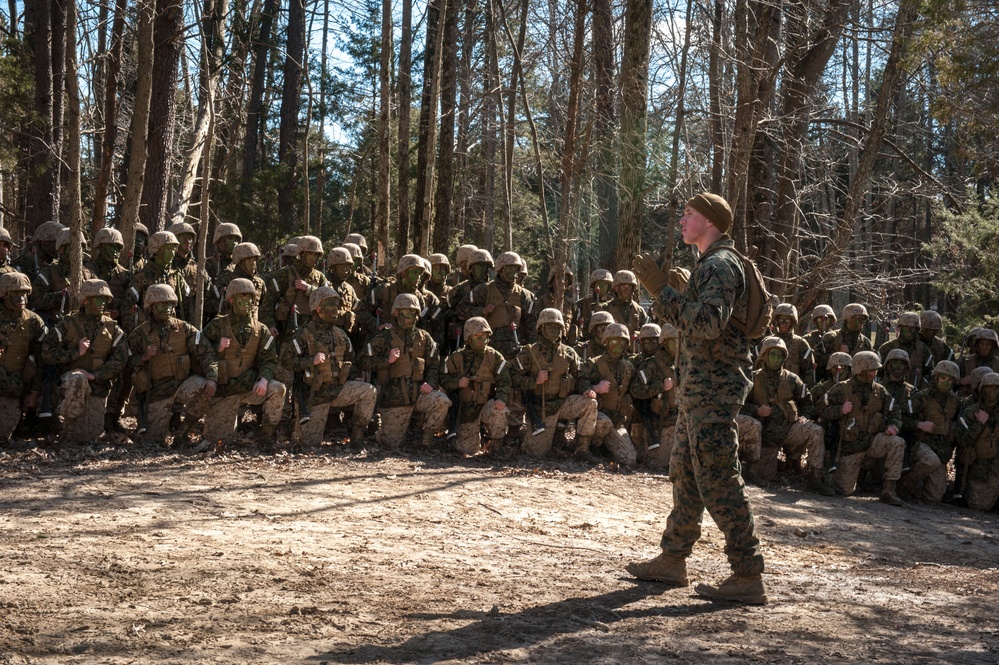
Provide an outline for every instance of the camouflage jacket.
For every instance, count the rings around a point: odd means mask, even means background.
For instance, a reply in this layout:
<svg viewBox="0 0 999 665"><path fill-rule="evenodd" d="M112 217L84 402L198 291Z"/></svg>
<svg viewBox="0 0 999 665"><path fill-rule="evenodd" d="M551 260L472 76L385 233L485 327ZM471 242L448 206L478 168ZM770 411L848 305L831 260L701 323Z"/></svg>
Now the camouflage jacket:
<svg viewBox="0 0 999 665"><path fill-rule="evenodd" d="M958 419L956 443L958 447L958 462L966 469L967 479L980 483L992 482L999 477L999 403L989 408L985 403L977 402L965 407ZM985 411L988 415L986 423L979 422L976 415L979 410Z"/></svg>
<svg viewBox="0 0 999 665"><path fill-rule="evenodd" d="M674 364L674 358L663 349L658 349L654 355L640 354L631 359L636 368L636 374L630 385L630 392L643 418L646 400L651 411L651 415L654 420L658 419L660 428L674 425L677 417L677 406L676 402L678 379ZM668 391L663 391L663 383L666 378L673 379L673 388Z"/></svg>
<svg viewBox="0 0 999 665"><path fill-rule="evenodd" d="M38 370L43 340L47 332L46 326L40 316L28 309L17 314L0 303L0 395L19 400L29 392L41 390L41 374Z"/></svg>
<svg viewBox="0 0 999 665"><path fill-rule="evenodd" d="M805 338L792 332L784 335L778 333L774 335L785 341L788 351L787 357L784 364L784 368L798 376L809 387L815 384L816 380L815 365L815 358L811 347Z"/></svg>
<svg viewBox="0 0 999 665"><path fill-rule="evenodd" d="M616 297L606 304L604 309L612 314L616 323L624 324L632 334L637 333L643 325L649 322L649 315L639 303L633 300L624 301Z"/></svg>
<svg viewBox="0 0 999 665"><path fill-rule="evenodd" d="M606 311L610 300L604 301L598 301L594 293L576 301L576 314L575 319L579 328L578 340L582 341L586 341L590 339L589 329L589 324L593 314L599 311Z"/></svg>
<svg viewBox="0 0 999 665"><path fill-rule="evenodd" d="M193 373L212 381L218 381L218 363L215 351L205 336L194 326L178 318L172 318L161 324L150 318L131 331L128 336L129 355L129 367L133 372L133 385L137 392L144 392L148 403L170 398L185 379ZM159 347L158 353L148 360L143 360L146 347L155 344ZM145 391L139 390L146 383L150 388ZM162 376L165 369L170 372L170 376Z"/></svg>
<svg viewBox="0 0 999 665"><path fill-rule="evenodd" d="M32 292L29 298L29 307L51 325L57 319L72 312L75 308L69 295L70 277L68 273L68 266L64 268L57 260L41 270L34 278ZM93 279L94 275L88 268L83 267L83 279Z"/></svg>
<svg viewBox="0 0 999 665"><path fill-rule="evenodd" d="M53 326L43 340L41 356L44 362L58 367L60 374L76 369L83 369L95 375L91 388L94 395L100 397L106 396L109 392L113 381L117 380L126 367L128 359L128 349L124 333L110 316L91 317L85 312L78 312L63 318ZM81 357L79 351L79 341L84 338L90 339L90 346Z"/></svg>
<svg viewBox="0 0 999 665"><path fill-rule="evenodd" d="M461 301L456 311L459 320L465 321L473 317L484 317L489 323L493 331L490 341L490 345L501 352L506 359L514 359L519 352L519 346L533 342L535 338L535 324L538 313L534 293L517 284L507 285L498 278L492 281L480 284L471 291L468 298ZM487 315L482 313L489 304L495 308ZM516 325L516 331L510 326Z"/></svg>
<svg viewBox="0 0 999 665"><path fill-rule="evenodd" d="M33 281L40 271L50 265L54 261L45 259L40 249L37 253L37 267L36 264L35 254L29 245L17 258L13 260L11 264L16 271L26 275Z"/></svg>
<svg viewBox="0 0 999 665"><path fill-rule="evenodd" d="M510 366L499 351L487 345L482 352L477 352L467 346L462 347L448 357L444 364L444 372L439 375L442 389L457 396L451 401L459 405L459 423L466 423L478 421L480 407L493 398L507 403L511 388ZM467 388L459 388L459 382L463 376L470 380Z"/></svg>
<svg viewBox="0 0 999 665"><path fill-rule="evenodd" d="M656 311L679 330L680 337L678 405L687 407L706 406L711 403L742 406L752 384L749 340L729 321L733 314L744 320L747 303L744 268L738 256L728 251L711 251L717 247L735 247L729 236L723 236L708 249L710 253L695 262L685 293L681 294L670 286L664 286L657 297Z"/></svg>
<svg viewBox="0 0 999 665"><path fill-rule="evenodd" d="M353 286L347 280L340 280L332 271L326 275L330 286L336 290L340 296L341 300L341 315L336 325L349 333L353 332L356 320L356 310L358 306L358 299L357 294Z"/></svg>
<svg viewBox="0 0 999 665"><path fill-rule="evenodd" d="M800 417L812 418L814 414L814 406L813 397L800 377L784 368L777 372L767 369L758 369L753 376L753 385L741 412L760 421L762 425L763 445L778 447L784 442L792 426ZM766 417L759 415L758 408L765 405L772 407L772 413Z"/></svg>
<svg viewBox="0 0 999 665"><path fill-rule="evenodd" d="M189 289L182 273L170 267L166 268L159 267L155 262L149 261L134 275L124 295L120 312L120 321L125 331L131 331L149 318L143 307L143 298L148 287L154 284L166 284L171 286L177 294L178 302L175 310L179 318L185 320L187 309L186 304L192 293Z"/></svg>
<svg viewBox="0 0 999 665"><path fill-rule="evenodd" d="M112 301L106 311L114 318L119 321L124 301L124 296L131 280L131 275L126 268L119 263L109 264L95 258L86 264L87 268L92 271L97 278L106 281L112 293Z"/></svg>
<svg viewBox="0 0 999 665"><path fill-rule="evenodd" d="M821 333L817 330L813 330L805 336L806 343L808 343L813 352L815 383L822 382L829 378L827 367L829 358L835 350L826 346L825 334Z"/></svg>
<svg viewBox="0 0 999 665"><path fill-rule="evenodd" d="M374 374L374 382L381 390L380 405L389 408L414 405L419 395L419 390L424 381L436 390L440 387L438 345L427 331L417 328L406 331L394 326L376 333L361 351L358 361L361 369ZM388 363L388 353L393 348L398 348L402 354L394 363Z"/></svg>
<svg viewBox="0 0 999 665"><path fill-rule="evenodd" d="M932 371L934 365L931 351L925 343L917 339L913 345L905 345L897 338L881 345L877 351L883 363L885 362L889 352L895 349L900 349L906 351L909 357L909 371L906 377L907 381L920 389L928 385L927 379ZM883 366L879 371L879 376L885 376L885 369Z"/></svg>
<svg viewBox="0 0 999 665"><path fill-rule="evenodd" d="M903 425L913 432L916 440L929 446L944 465L948 463L953 452L958 428L957 420L961 410L961 401L955 392L941 393L934 386L914 393L901 409ZM932 434L916 429L919 421L929 421L934 423L936 429Z"/></svg>
<svg viewBox="0 0 999 665"><path fill-rule="evenodd" d="M295 332L295 323L300 329L308 324L312 317L309 305L310 294L317 288L328 285L328 280L322 272L315 268L309 269L297 258L291 265L285 266L269 275L265 281L266 289L260 302L259 319L270 328L277 328L281 333L281 341L291 339ZM306 290L297 289L294 284L299 278L309 286Z"/></svg>
<svg viewBox="0 0 999 665"><path fill-rule="evenodd" d="M852 356L861 351L875 351L873 344L869 336L862 332L852 333L842 328L835 331L830 331L825 334L823 338L823 346L830 354L841 351L842 347L847 347L847 352Z"/></svg>
<svg viewBox="0 0 999 665"><path fill-rule="evenodd" d="M302 381L310 396L309 402L310 406L327 403L335 399L346 382L358 376L358 369L355 365L355 351L346 332L334 325L315 317L306 325L295 331L289 343L282 345L280 352L280 360L281 366L297 375L295 381ZM315 355L323 352L326 357L325 362L319 365L314 364Z"/></svg>
<svg viewBox="0 0 999 665"><path fill-rule="evenodd" d="M205 263L205 269L209 277L214 280L220 276L225 271L232 271L235 267L231 259L231 255L228 257L223 257L219 252L212 256L207 256Z"/></svg>
<svg viewBox="0 0 999 665"><path fill-rule="evenodd" d="M266 326L253 317L242 319L231 313L211 320L204 328L203 335L215 351L218 361L218 384L216 397L225 397L249 392L260 378L269 380L273 379L277 362L276 343ZM227 338L231 341L226 349L218 350L221 338Z"/></svg>
<svg viewBox="0 0 999 665"><path fill-rule="evenodd" d="M253 306L253 317L258 318L260 305L266 286L264 279L256 274L250 275L237 267L232 271L224 271L209 289L209 296L206 301L206 320L210 319L208 306L210 302L211 316L230 314L231 308L225 297L227 288L233 279L241 278L250 280L254 284L256 291L256 296Z"/></svg>
<svg viewBox="0 0 999 665"><path fill-rule="evenodd" d="M532 399L540 416L542 403L545 410L544 418L558 410L568 396L579 393L579 376L582 366L579 356L571 346L560 342L554 344L540 337L537 342L524 346L512 364L511 375L512 386L521 391L523 400ZM548 372L548 380L543 384L537 385L538 374L543 370Z"/></svg>
<svg viewBox="0 0 999 665"><path fill-rule="evenodd" d="M609 392L597 395L598 409L610 418L616 427L627 426L631 416L632 406L630 387L636 373L634 365L625 356L615 360L610 354L604 354L593 358L583 364L580 373L579 392L584 393L606 379L611 383Z"/></svg>
<svg viewBox="0 0 999 665"><path fill-rule="evenodd" d="M875 436L886 431L890 427L894 427L900 431L902 426L900 406L888 393L884 386L876 382L868 386L853 375L849 380L838 382L822 396L821 415L828 421L838 421L840 433L840 454L847 455L863 452L869 448ZM842 414L842 406L847 401L851 401L854 407L849 414Z"/></svg>
<svg viewBox="0 0 999 665"><path fill-rule="evenodd" d="M416 296L421 306L421 310L417 323L417 327L424 329L436 339L440 339L444 329L444 309L435 295L421 288L411 291L404 289L398 281L381 282L369 291L368 300L362 305L368 310L368 314L365 318L368 326L367 331L369 336L376 334L378 326L392 322L391 308L396 298L399 294L409 293Z"/></svg>

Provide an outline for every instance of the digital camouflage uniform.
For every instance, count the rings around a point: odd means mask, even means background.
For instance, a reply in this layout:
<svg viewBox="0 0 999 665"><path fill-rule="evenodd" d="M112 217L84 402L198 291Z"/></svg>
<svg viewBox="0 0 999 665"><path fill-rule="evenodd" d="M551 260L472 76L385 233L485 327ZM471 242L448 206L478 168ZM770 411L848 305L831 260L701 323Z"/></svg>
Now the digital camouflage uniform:
<svg viewBox="0 0 999 665"><path fill-rule="evenodd" d="M308 393L309 420L301 424L296 437L302 445L316 445L321 444L330 409L354 408L351 444L355 448L362 444L364 429L372 418L376 399L376 389L373 385L353 378L355 353L346 332L316 315L304 326L295 331L290 341L281 347L280 363L289 374L301 373L303 384ZM322 299L337 296L332 287L324 286L316 290L309 299L318 306ZM316 366L314 359L319 352L326 355L325 361Z"/></svg>
<svg viewBox="0 0 999 665"><path fill-rule="evenodd" d="M649 315L636 299L638 292L638 281L632 272L627 270L619 270L614 274L613 287L616 293L622 284L634 287L631 295L626 301L618 293L604 306L604 310L611 313L615 322L625 325L633 339L644 325L649 322Z"/></svg>
<svg viewBox="0 0 999 665"><path fill-rule="evenodd" d="M120 321L124 295L131 280L131 274L119 261L105 261L101 255L100 248L103 244L110 243L123 247L121 235L117 230L106 228L101 230L95 235L92 259L84 265L98 278L108 284L113 299L106 309L107 313L117 320Z"/></svg>
<svg viewBox="0 0 999 665"><path fill-rule="evenodd" d="M427 331L417 328L406 330L397 324L376 333L362 350L359 360L362 369L372 373L379 388L379 412L381 416L381 426L376 437L378 444L395 450L403 444L413 412L424 415L423 444L430 444L437 433L445 429L448 411L452 401L440 390L438 345ZM389 353L392 348L399 349L401 355L393 363L389 363ZM425 382L432 390L424 394L420 388Z"/></svg>
<svg viewBox="0 0 999 665"><path fill-rule="evenodd" d="M329 285L335 289L340 296L341 304L341 316L336 325L352 336L352 342L358 342L363 341L354 338L356 322L356 311L358 304L358 298L356 292L347 279L342 279L337 275L336 265L347 265L353 275L353 260L348 249L342 247L338 247L331 250L327 258L326 273Z"/></svg>
<svg viewBox="0 0 999 665"><path fill-rule="evenodd" d="M522 452L537 457L547 456L552 449L554 435L559 421L576 421L576 436L590 439L594 433L597 415L597 401L581 396L579 388L580 359L573 349L559 340L551 342L539 334L538 341L523 347L513 365L511 377L514 387L520 389L524 400L530 400L534 410L544 427L543 431L538 432L531 426L522 444ZM542 316L551 317L560 321L564 328L564 320L554 316L558 311L551 307L548 315L542 309ZM540 386L537 381L541 371L547 372L547 378Z"/></svg>
<svg viewBox="0 0 999 665"><path fill-rule="evenodd" d="M503 354L504 358L511 359L515 358L519 351L519 346L533 342L537 312L534 294L517 283L509 284L498 278L489 282L476 286L469 295L457 308L458 319L466 321L473 317L483 317L488 321L493 331L490 345ZM491 304L494 309L487 315L483 315L483 310Z"/></svg>
<svg viewBox="0 0 999 665"><path fill-rule="evenodd" d="M391 322L392 306L398 296L404 294L414 295L419 301L421 307L417 327L424 329L436 339L440 339L444 331L444 309L435 295L421 287L410 290L404 287L399 280L388 282L382 282L370 290L364 306L368 311L365 319L368 323L367 336L373 336L377 331L378 327Z"/></svg>
<svg viewBox="0 0 999 665"><path fill-rule="evenodd" d="M29 303L30 308L51 325L61 317L70 313L76 309L68 292L70 285L70 276L68 272L68 264L62 265L59 260L40 270L33 281L33 288ZM84 266L83 273L83 279L94 279L94 274Z"/></svg>
<svg viewBox="0 0 999 665"><path fill-rule="evenodd" d="M218 359L217 391L208 408L205 418L204 437L210 442L221 441L225 444L234 438L244 404L262 404L263 421L259 423L258 438L272 436L281 416L288 387L273 378L277 361L276 344L267 327L253 317L241 317L231 312L214 319L205 326L203 335L214 349ZM262 380L267 381L264 396L254 393L255 384ZM220 348L222 338L229 340L225 349Z"/></svg>
<svg viewBox="0 0 999 665"><path fill-rule="evenodd" d="M999 399L994 399L991 404L985 398L980 402L966 407L960 416L957 427L958 463L962 469L963 487L956 488L958 492L963 494L969 508L976 510L988 511L994 508L999 498ZM999 375L992 374L987 380L983 378L982 384L996 396L999 389ZM982 423L978 418L978 412L984 412L987 421Z"/></svg>
<svg viewBox="0 0 999 665"><path fill-rule="evenodd" d="M772 480L776 475L778 467L778 453L782 448L785 453L787 466L793 473L800 470L802 457L806 456L809 478L814 481L822 471L824 463L824 433L822 427L811 421L814 409L812 397L803 381L794 373L784 368L777 371L764 367L754 371L753 384L742 412L761 422L762 451L759 462L751 464L750 468L763 480ZM759 408L769 406L772 412L767 416L760 415Z"/></svg>
<svg viewBox="0 0 999 665"><path fill-rule="evenodd" d="M670 468L674 502L661 543L664 553L686 559L700 536L703 513L706 508L725 536L728 560L735 574L746 578L763 573L764 562L755 532L755 522L741 475L735 419L752 385L749 341L729 320L734 315L745 320L746 298L746 279L741 260L732 252L714 249L735 247L728 236L723 236L710 246L692 270L686 289L682 294L667 284L657 295L656 312L680 331L678 406L675 443Z"/></svg>
<svg viewBox="0 0 999 665"><path fill-rule="evenodd" d="M884 460L884 479L892 488L901 475L905 443L900 436L887 434L886 429L893 427L900 432L902 424L898 404L894 402L884 387L878 383L866 384L856 375L835 385L823 396L823 416L829 421L837 421L840 433L837 453L836 468L832 479L838 493L849 496L855 492L859 474L865 462L873 462L880 459ZM843 414L842 409L845 402L853 403L853 409L849 414ZM856 358L853 369L857 369Z"/></svg>
<svg viewBox="0 0 999 665"><path fill-rule="evenodd" d="M171 267L161 267L152 260L148 260L140 270L134 274L122 300L122 308L120 312L120 322L125 331L131 331L147 320L147 313L142 306L146 290L154 284L164 284L170 286L178 296L178 303L176 310L178 317L183 320L188 309L185 304L192 294L182 273Z"/></svg>
<svg viewBox="0 0 999 665"><path fill-rule="evenodd" d="M947 489L947 466L953 456L958 428L957 418L960 414L961 402L954 391L940 392L935 384L913 394L902 410L903 423L913 430L917 444L910 454L911 470L904 476L900 485L914 497L933 502L941 501ZM935 430L931 433L917 429L920 421L932 422ZM956 385L958 369L954 363L952 368Z"/></svg>
<svg viewBox="0 0 999 665"><path fill-rule="evenodd" d="M43 342L42 355L44 362L58 367L60 393L57 412L63 418L61 439L82 444L97 439L103 430L103 421L108 395L112 386L124 370L128 359L128 350L124 333L110 316L94 317L84 310L65 317L50 329ZM81 339L91 340L83 355L78 352ZM95 379L89 380L85 373L91 373Z"/></svg>
<svg viewBox="0 0 999 665"><path fill-rule="evenodd" d="M610 389L604 394L597 393L598 412L593 439L593 447L604 446L615 461L622 465L633 466L637 461L637 452L628 431L631 423L632 406L630 386L635 374L635 367L626 357L614 358L609 351L584 363L580 373L580 391L585 393L607 380ZM604 339L605 346L611 336L619 336L630 344L630 336L624 324L612 324L605 330Z"/></svg>
<svg viewBox="0 0 999 665"><path fill-rule="evenodd" d="M9 439L21 418L23 400L29 393L41 391L41 382L38 367L40 363L41 344L46 333L46 327L40 316L26 308L16 311L0 303L0 443L4 443ZM0 299L7 294L6 288L20 287L23 291L31 290L27 276L21 273L8 273L0 276Z"/></svg>
<svg viewBox="0 0 999 665"><path fill-rule="evenodd" d="M927 378L934 366L934 361L931 350L923 341L918 338L919 324L919 317L916 313L906 312L900 316L897 323L900 333L897 338L884 343L879 347L878 352L884 364L889 354L893 349L899 349L905 351L909 360L909 370L905 379L919 390L928 386ZM904 339L902 333L904 328L911 329L913 339L908 341ZM880 376L884 376L885 369L883 368Z"/></svg>
<svg viewBox="0 0 999 665"><path fill-rule="evenodd" d="M674 364L675 358L661 345L653 355L641 354L635 358L636 373L630 385L630 393L636 404L636 421L632 427L632 437L638 451L646 450L645 463L652 468L668 469L675 439L675 425L678 412L677 397L678 376ZM647 416L656 437L650 439L645 421ZM671 385L668 391L664 387L664 382L668 379ZM647 400L647 404L640 403Z"/></svg>
<svg viewBox="0 0 999 665"><path fill-rule="evenodd" d="M450 395L458 410L457 429L454 445L459 452L468 456L478 453L482 446L480 427L484 425L490 442L499 442L505 437L508 427L509 408L505 406L511 387L510 366L497 349L487 346L479 353L466 345L447 357L440 379L442 388ZM469 378L469 387L459 388L459 382L462 377ZM494 408L497 401L505 403L503 408ZM466 321L466 331L470 322Z"/></svg>
<svg viewBox="0 0 999 665"><path fill-rule="evenodd" d="M130 354L129 364L133 372L133 386L146 411L147 437L160 442L167 433L169 421L175 410L183 411L190 422L196 421L204 415L211 401L203 393L206 381L218 382L218 361L214 350L205 336L191 324L174 317L162 323L156 321L151 317L128 334ZM149 360L142 360L149 345L156 345L159 349ZM200 374L194 374L194 368L200 368Z"/></svg>
<svg viewBox="0 0 999 665"><path fill-rule="evenodd" d="M310 294L320 287L328 285L327 277L317 268L307 268L300 258L296 258L293 264L281 268L270 275L266 281L266 290L261 300L259 318L267 327L279 330L279 341L283 343L293 338L296 321L298 328L304 327L311 319L309 307ZM299 278L309 286L306 290L297 289L295 285Z"/></svg>
<svg viewBox="0 0 999 665"><path fill-rule="evenodd" d="M590 340L590 320L593 314L599 311L606 311L606 307L612 297L610 290L605 298L601 300L600 293L593 288L597 281L612 282L613 276L610 272L604 269L597 269L591 273L589 281L591 293L576 301L576 314L575 318L578 323L579 331L579 336L577 343L585 342Z"/></svg>

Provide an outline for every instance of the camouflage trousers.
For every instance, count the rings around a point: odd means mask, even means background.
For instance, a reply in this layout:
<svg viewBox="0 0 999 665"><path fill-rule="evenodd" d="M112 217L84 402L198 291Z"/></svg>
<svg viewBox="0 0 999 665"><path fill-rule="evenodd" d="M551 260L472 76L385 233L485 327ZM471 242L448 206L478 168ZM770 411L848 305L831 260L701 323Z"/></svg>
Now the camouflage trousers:
<svg viewBox="0 0 999 665"><path fill-rule="evenodd" d="M376 435L376 440L379 445L391 449L396 449L402 446L409 427L410 420L414 411L424 415L424 432L434 435L442 430L445 426L449 409L452 401L442 391L434 390L426 394L420 393L414 405L398 407L384 407L379 410L381 417L381 425Z"/></svg>
<svg viewBox="0 0 999 665"><path fill-rule="evenodd" d="M21 400L0 396L0 444L6 443L12 435L20 420L22 411L21 406Z"/></svg>
<svg viewBox="0 0 999 665"><path fill-rule="evenodd" d="M82 371L71 371L61 377L59 388L59 400L57 411L63 419L60 440L76 443L83 443L95 441L104 430L103 419L108 397L97 397L92 394L90 382Z"/></svg>
<svg viewBox="0 0 999 665"><path fill-rule="evenodd" d="M162 440L168 432L169 422L176 407L182 410L189 419L200 419L206 411L210 400L202 394L206 379L196 375L190 375L180 384L172 397L147 404L147 437L157 440Z"/></svg>
<svg viewBox="0 0 999 665"><path fill-rule="evenodd" d="M742 476L738 455L736 417L741 405L716 404L708 407L696 408L681 407L676 425L676 440L670 467L670 475L673 486L673 505L660 545L667 554L684 558L690 555L694 545L700 537L703 514L706 509L725 536L725 552L733 572L743 576L761 574L764 569L764 561L755 531L755 521Z"/></svg>
<svg viewBox="0 0 999 665"><path fill-rule="evenodd" d="M322 441L330 409L353 407L353 426L366 426L372 418L377 394L376 388L372 384L361 381L352 380L345 383L337 395L332 401L312 407L310 411L310 420L297 428L296 437L302 445L319 445Z"/></svg>
<svg viewBox="0 0 999 665"><path fill-rule="evenodd" d="M287 388L283 383L269 379L265 395L260 396L251 391L212 400L205 417L204 437L211 442L221 441L226 444L234 438L243 404L257 405L262 404L263 422L257 425L266 425L273 429L281 419Z"/></svg>
<svg viewBox="0 0 999 665"><path fill-rule="evenodd" d="M547 413L544 421L545 431L535 434L529 430L522 445L522 451L526 454L538 457L547 456L551 451L555 432L559 420L576 420L576 436L592 436L595 428L597 417L597 401L577 394L566 397L556 413Z"/></svg>
<svg viewBox="0 0 999 665"><path fill-rule="evenodd" d="M966 500L969 508L982 511L989 511L994 507L999 499L999 474L991 474L985 482L968 479L964 494Z"/></svg>
<svg viewBox="0 0 999 665"><path fill-rule="evenodd" d="M901 475L901 471L904 454L905 442L900 436L894 436L883 433L879 433L874 437L870 446L866 451L843 456L839 459L836 471L832 475L832 479L837 492L846 496L851 496L855 492L859 474L865 461L872 460L884 459L884 474L885 480L898 480Z"/></svg>
<svg viewBox="0 0 999 665"><path fill-rule="evenodd" d="M740 413L736 418L736 423L738 434L738 458L743 463L751 463L760 460L762 453L762 424L753 417Z"/></svg>
<svg viewBox="0 0 999 665"><path fill-rule="evenodd" d="M603 445L611 455L612 459L622 465L633 466L637 463L637 450L626 428L615 428L612 420L602 412L598 412L590 449Z"/></svg>
<svg viewBox="0 0 999 665"><path fill-rule="evenodd" d="M939 488L941 499L946 489L946 466L942 464L939 458L927 444L918 441L911 447L910 458L910 470L901 479L899 485L905 492L920 498L929 498L924 496L924 492L928 491L933 483L928 480L943 467L942 488Z"/></svg>
<svg viewBox="0 0 999 665"><path fill-rule="evenodd" d="M508 430L510 412L508 406L501 409L495 408L496 400L491 399L482 406L477 420L469 423L462 423L458 426L455 439L455 448L463 455L470 456L479 452L482 444L480 431L481 426L485 426L487 437L491 440L500 440L504 438ZM466 405L465 408L475 408L475 405Z"/></svg>
<svg viewBox="0 0 999 665"><path fill-rule="evenodd" d="M762 446L759 463L752 463L754 469L760 477L766 480L771 480L776 476L778 468L778 454L780 450L784 450L787 463L792 469L796 465L800 470L801 458L807 455L807 468L820 471L824 465L824 432L821 426L813 422L800 420L793 424L784 440L777 446Z"/></svg>

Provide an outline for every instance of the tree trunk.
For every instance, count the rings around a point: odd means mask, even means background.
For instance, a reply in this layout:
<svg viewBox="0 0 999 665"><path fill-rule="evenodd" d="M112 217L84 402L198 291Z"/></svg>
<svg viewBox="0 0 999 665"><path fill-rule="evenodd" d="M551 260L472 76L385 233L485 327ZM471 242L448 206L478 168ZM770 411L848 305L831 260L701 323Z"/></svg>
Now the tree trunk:
<svg viewBox="0 0 999 665"><path fill-rule="evenodd" d="M559 223L554 259L555 280L552 292L554 306L559 307L563 300L565 289L564 276L565 268L568 262L568 247L570 239L574 237L574 191L575 175L577 170L576 139L582 71L583 49L585 34L586 0L575 0L574 41L572 58L569 64L570 86L566 117L565 134L560 176L561 192ZM648 3L649 17L651 27L651 3Z"/></svg>
<svg viewBox="0 0 999 665"><path fill-rule="evenodd" d="M667 228L666 239L661 256L662 261L672 266L675 245L674 235L681 207L678 189L678 175L680 155L680 139L684 127L687 63L691 40L691 22L694 0L687 0L684 28L684 41L681 53L680 68L678 75L677 94L677 108L671 147L667 186L669 197L667 211Z"/></svg>
<svg viewBox="0 0 999 665"><path fill-rule="evenodd" d="M177 76L181 48L183 44L183 0L156 0L156 17L154 23L154 53L150 107L155 113L150 112L146 167L139 218L152 233L162 229L168 218L168 199L170 190L171 170L174 151L173 141L177 114Z"/></svg>
<svg viewBox="0 0 999 665"><path fill-rule="evenodd" d="M242 189L244 204L251 197L253 189L252 179L256 166L257 149L263 122L262 116L264 91L269 60L268 56L272 45L272 28L274 16L279 9L278 0L264 0L260 21L259 35L256 42L250 94L247 106L246 132L243 146Z"/></svg>
<svg viewBox="0 0 999 665"><path fill-rule="evenodd" d="M381 244L383 251L387 252L390 247L388 241L390 207L389 202L390 194L390 59L393 49L393 29L391 0L382 0L382 14L381 45L379 75L379 108L378 135L378 174L377 193L378 207L374 225L375 245Z"/></svg>
<svg viewBox="0 0 999 665"><path fill-rule="evenodd" d="M113 23L111 44L104 67L103 88L105 93L103 118L104 122L103 136L101 142L100 162L95 187L91 231L93 235L106 225L107 203L107 194L111 178L114 158L114 148L117 140L118 104L118 83L122 57L125 16L127 9L127 0L116 0L116 5Z"/></svg>
<svg viewBox="0 0 999 665"><path fill-rule="evenodd" d="M447 10L443 26L440 80L440 101L441 107L437 162L438 166L437 184L435 194L432 251L446 254L452 234L452 223L454 180L454 146L457 99L457 55L458 33L458 6L454 2Z"/></svg>
<svg viewBox="0 0 999 665"><path fill-rule="evenodd" d="M299 157L298 144L299 116L305 42L305 14L303 0L290 0L289 5L287 41L280 115L280 122L278 156L283 172L283 183L278 192L278 209L280 216L297 227L298 213L295 201L296 186L298 179L298 161Z"/></svg>
<svg viewBox="0 0 999 665"><path fill-rule="evenodd" d="M78 306L80 289L83 279L83 249L84 241L81 193L81 147L80 96L77 66L77 11L76 0L67 0L66 22L67 26L65 77L66 86L67 162L69 177L66 188L66 201L68 212L68 223L72 239L70 251L70 301Z"/></svg>
<svg viewBox="0 0 999 665"><path fill-rule="evenodd" d="M712 18L712 39L708 63L709 89L710 133L713 150L710 188L712 192L720 193L722 187L725 156L723 126L722 103L722 39L724 11L724 0L715 0L714 11ZM745 4L746 0L737 0L737 4Z"/></svg>
<svg viewBox="0 0 999 665"><path fill-rule="evenodd" d="M495 212L495 191L497 146L499 139L498 133L497 114L502 100L499 92L500 80L497 55L498 41L497 33L498 27L494 3L490 2L486 18L485 38L486 48L485 96L483 102L483 124L484 164L481 187L483 205L480 215L480 223L475 244L483 248L491 251L493 247Z"/></svg>
<svg viewBox="0 0 999 665"><path fill-rule="evenodd" d="M222 61L225 49L225 18L228 14L228 0L205 0L202 16L202 49L199 82L199 106L192 139L192 146L186 158L177 198L171 212L170 218L171 224L181 223L185 221L196 181L199 175L199 165L205 154L210 117L209 108L214 106L222 73ZM202 189L207 185L202 182Z"/></svg>
<svg viewBox="0 0 999 665"><path fill-rule="evenodd" d="M427 7L426 30L427 38L424 56L424 76L418 130L418 147L413 226L413 234L416 241L416 250L420 255L429 253L431 216L434 170L434 157L436 150L436 121L439 92L439 76L441 41L443 33L441 22L445 20L448 9L447 0L429 0Z"/></svg>
<svg viewBox="0 0 999 665"><path fill-rule="evenodd" d="M137 79L131 127L131 134L129 151L128 178L125 194L120 230L123 236L124 250L130 257L133 249L135 224L138 220L139 207L145 180L145 166L147 158L147 143L152 85L152 70L154 58L154 48L153 27L155 12L154 0L138 0L136 41L137 59L136 67Z"/></svg>
<svg viewBox="0 0 999 665"><path fill-rule="evenodd" d="M644 212L646 161L647 100L652 16L652 0L628 0L626 11L625 40L621 73L621 103L620 120L621 162L619 195L620 205L618 236L614 266L628 266L639 250Z"/></svg>
<svg viewBox="0 0 999 665"><path fill-rule="evenodd" d="M596 156L594 168L594 186L599 228L598 233L601 263L608 264L612 261L617 243L618 200L616 187L617 157L614 142L615 109L614 80L615 70L612 4L610 0L593 0L592 35L594 94L594 123L593 130Z"/></svg>
<svg viewBox="0 0 999 665"><path fill-rule="evenodd" d="M397 142L398 178L397 191L398 223L396 241L396 255L401 256L409 251L411 214L409 194L410 180L410 145L412 90L412 0L402 0L402 18L398 70L398 133Z"/></svg>

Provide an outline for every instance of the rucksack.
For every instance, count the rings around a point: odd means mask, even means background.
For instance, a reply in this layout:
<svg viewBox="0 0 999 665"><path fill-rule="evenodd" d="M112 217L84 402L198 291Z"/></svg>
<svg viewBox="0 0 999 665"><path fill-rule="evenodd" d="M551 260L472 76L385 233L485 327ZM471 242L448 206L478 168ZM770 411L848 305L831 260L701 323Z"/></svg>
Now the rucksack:
<svg viewBox="0 0 999 665"><path fill-rule="evenodd" d="M702 260L709 255L720 250L726 250L737 256L742 263L746 277L746 292L747 296L746 317L745 321L738 319L733 315L729 321L749 339L758 339L766 334L772 321L776 306L779 302L778 298L767 290L763 277L754 261L741 253L733 247L721 246L710 250L701 256Z"/></svg>

